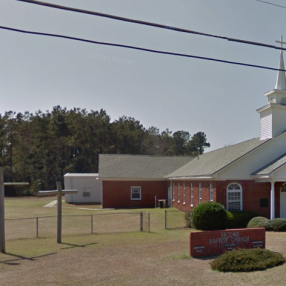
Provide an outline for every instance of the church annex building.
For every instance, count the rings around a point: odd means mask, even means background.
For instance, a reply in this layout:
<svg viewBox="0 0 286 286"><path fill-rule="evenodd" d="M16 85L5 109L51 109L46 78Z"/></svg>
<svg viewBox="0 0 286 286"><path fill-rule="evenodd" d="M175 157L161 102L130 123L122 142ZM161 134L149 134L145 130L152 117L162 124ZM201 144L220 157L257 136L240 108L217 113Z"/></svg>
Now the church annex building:
<svg viewBox="0 0 286 286"><path fill-rule="evenodd" d="M100 155L99 162L99 175L102 181L102 207L106 208L113 207L117 208L124 207L154 207L154 199L166 199L168 204L181 210L186 211L205 201L213 201L221 203L229 210L253 210L268 218L286 217L286 188L281 188L286 181L286 84L284 68L283 52L281 50L279 68L275 89L265 94L268 103L256 111L260 114L260 138L256 138L237 144L212 151L196 157L168 157L125 155Z"/></svg>

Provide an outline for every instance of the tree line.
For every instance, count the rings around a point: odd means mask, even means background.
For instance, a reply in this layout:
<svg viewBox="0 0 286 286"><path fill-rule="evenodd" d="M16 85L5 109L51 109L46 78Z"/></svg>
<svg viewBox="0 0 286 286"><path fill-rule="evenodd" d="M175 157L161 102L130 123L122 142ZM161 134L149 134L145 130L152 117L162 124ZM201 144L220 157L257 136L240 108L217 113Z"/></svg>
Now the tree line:
<svg viewBox="0 0 286 286"><path fill-rule="evenodd" d="M29 189L35 191L39 189L50 189L55 187L55 181L66 173L98 173L98 154L133 154L170 156L179 155L193 155L202 154L205 148L210 146L204 133L198 132L191 136L187 131L179 131L173 132L167 129L160 133L159 129L155 127L146 128L135 118L123 116L112 122L105 110L96 111L77 108L68 110L56 105L51 111L43 112L39 110L33 114L29 112L21 113L10 111L0 116L0 151L0 164L4 169L5 181L28 181L30 185Z"/></svg>

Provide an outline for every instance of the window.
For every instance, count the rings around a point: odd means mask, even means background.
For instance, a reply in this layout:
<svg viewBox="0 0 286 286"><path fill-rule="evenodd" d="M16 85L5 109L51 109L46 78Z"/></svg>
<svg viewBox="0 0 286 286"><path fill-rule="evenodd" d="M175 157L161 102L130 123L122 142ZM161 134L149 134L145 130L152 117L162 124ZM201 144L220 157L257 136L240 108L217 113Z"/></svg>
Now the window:
<svg viewBox="0 0 286 286"><path fill-rule="evenodd" d="M132 186L131 189L131 200L141 200L141 187L139 186Z"/></svg>
<svg viewBox="0 0 286 286"><path fill-rule="evenodd" d="M212 184L210 184L209 195L211 203L213 200L213 188Z"/></svg>
<svg viewBox="0 0 286 286"><path fill-rule="evenodd" d="M180 186L178 182L178 204L180 201Z"/></svg>
<svg viewBox="0 0 286 286"><path fill-rule="evenodd" d="M192 207L193 205L193 187L191 183L190 190L190 203Z"/></svg>
<svg viewBox="0 0 286 286"><path fill-rule="evenodd" d="M240 185L236 183L231 183L227 188L227 209L231 211L243 210L242 209L242 189Z"/></svg>
<svg viewBox="0 0 286 286"><path fill-rule="evenodd" d="M174 202L175 198L175 186L173 183L172 188L172 199Z"/></svg>
<svg viewBox="0 0 286 286"><path fill-rule="evenodd" d="M183 204L185 204L185 184L183 184Z"/></svg>
<svg viewBox="0 0 286 286"><path fill-rule="evenodd" d="M269 202L268 198L261 198L260 201L260 206L261 208L268 207L269 207Z"/></svg>
<svg viewBox="0 0 286 286"><path fill-rule="evenodd" d="M90 188L84 188L83 191L82 195L84 196L82 197L90 197Z"/></svg>
<svg viewBox="0 0 286 286"><path fill-rule="evenodd" d="M199 204L203 203L202 202L202 191L201 182L199 185Z"/></svg>

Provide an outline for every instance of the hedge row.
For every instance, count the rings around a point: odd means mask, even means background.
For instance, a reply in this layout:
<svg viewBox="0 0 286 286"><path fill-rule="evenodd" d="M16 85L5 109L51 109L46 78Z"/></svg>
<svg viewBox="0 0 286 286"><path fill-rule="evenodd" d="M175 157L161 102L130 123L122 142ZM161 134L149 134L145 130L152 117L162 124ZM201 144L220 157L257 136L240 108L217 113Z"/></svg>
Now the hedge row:
<svg viewBox="0 0 286 286"><path fill-rule="evenodd" d="M247 225L247 228L264 227L268 231L276 231L285 232L286 230L286 219L282 218L277 218L270 220L264 217L262 217L258 216L251 219Z"/></svg>
<svg viewBox="0 0 286 286"><path fill-rule="evenodd" d="M185 218L187 226L198 229L203 230L214 230L230 228L245 228L250 220L255 217L259 215L257 212L251 211L227 211L224 206L218 203L214 202L205 202L195 207L192 211L185 213Z"/></svg>

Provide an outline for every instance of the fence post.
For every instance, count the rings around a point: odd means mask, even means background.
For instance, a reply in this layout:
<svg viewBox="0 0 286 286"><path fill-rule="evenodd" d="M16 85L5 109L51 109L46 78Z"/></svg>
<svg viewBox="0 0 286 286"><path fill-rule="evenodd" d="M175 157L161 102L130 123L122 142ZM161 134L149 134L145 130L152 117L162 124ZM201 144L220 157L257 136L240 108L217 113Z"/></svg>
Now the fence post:
<svg viewBox="0 0 286 286"><path fill-rule="evenodd" d="M167 229L167 210L165 210L165 229Z"/></svg>
<svg viewBox="0 0 286 286"><path fill-rule="evenodd" d="M91 234L93 234L93 215L91 215Z"/></svg>
<svg viewBox="0 0 286 286"><path fill-rule="evenodd" d="M36 217L36 237L39 238L38 227L38 217Z"/></svg>
<svg viewBox="0 0 286 286"><path fill-rule="evenodd" d="M150 212L148 212L148 234L150 231Z"/></svg>
<svg viewBox="0 0 286 286"><path fill-rule="evenodd" d="M143 230L143 211L141 211L140 214L140 232L144 231Z"/></svg>

